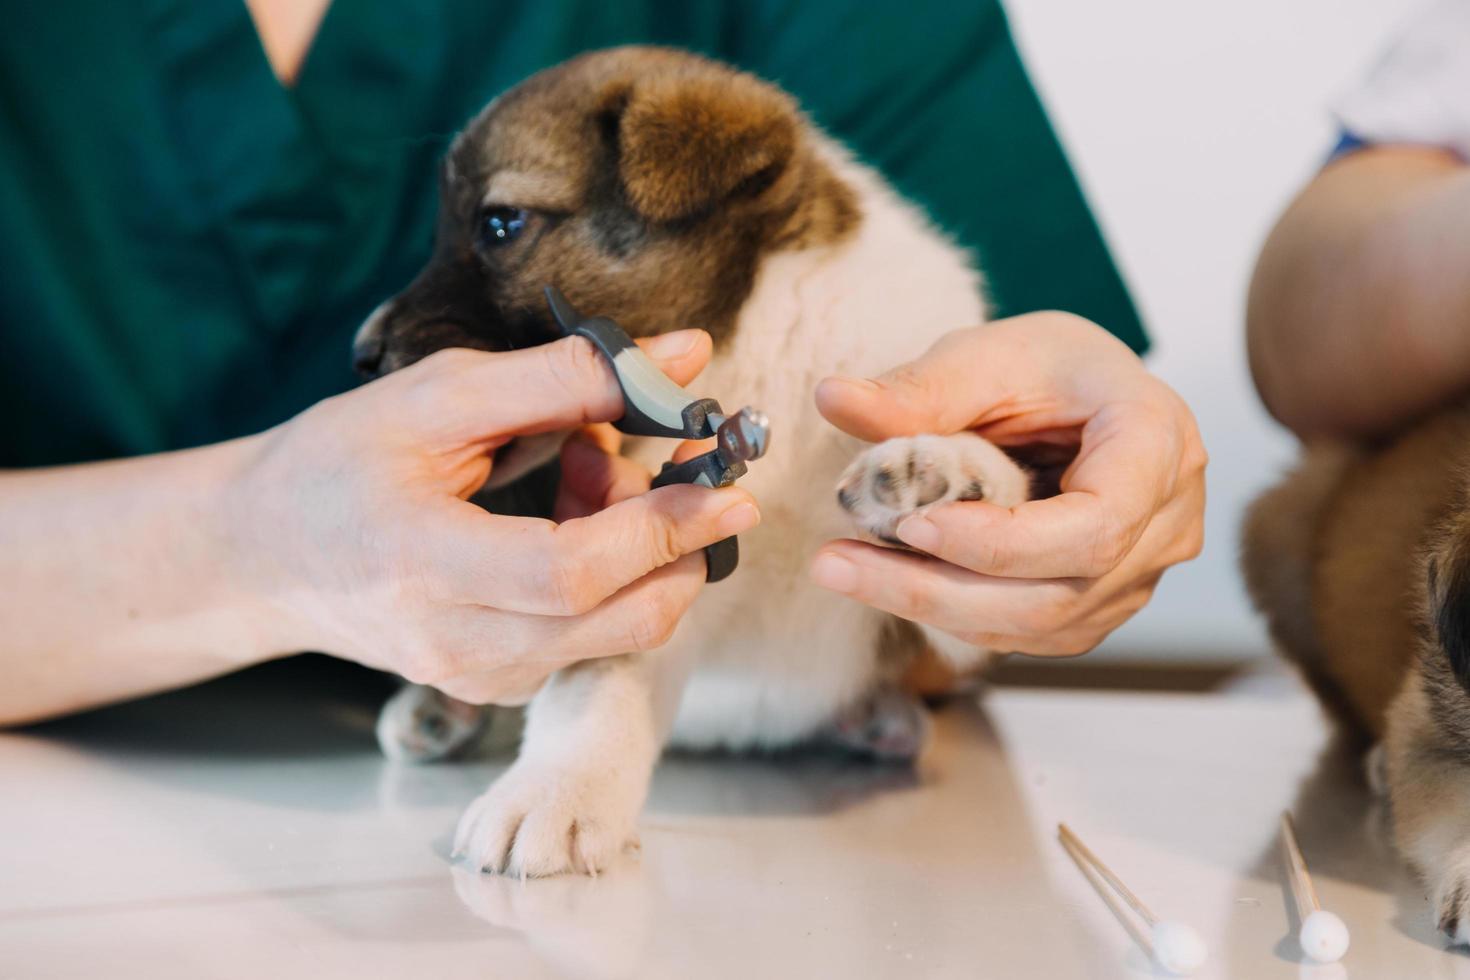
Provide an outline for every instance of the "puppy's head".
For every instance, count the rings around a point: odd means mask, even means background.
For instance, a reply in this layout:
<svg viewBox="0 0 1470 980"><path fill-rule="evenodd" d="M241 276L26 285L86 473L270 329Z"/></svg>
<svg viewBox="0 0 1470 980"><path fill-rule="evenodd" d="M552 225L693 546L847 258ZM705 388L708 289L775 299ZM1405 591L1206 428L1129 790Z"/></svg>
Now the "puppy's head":
<svg viewBox="0 0 1470 980"><path fill-rule="evenodd" d="M362 327L353 346L357 370L370 376L398 369L445 346L497 350L533 345L556 337L541 289L554 284L582 311L614 318L634 335L645 336L689 326L703 327L719 338L728 333L752 285L760 258L773 250L838 240L856 226L858 215L852 194L815 154L810 129L791 99L773 86L705 58L666 49L623 48L589 54L538 74L492 102L454 142L442 165L438 224L433 258L406 290L384 304Z"/></svg>

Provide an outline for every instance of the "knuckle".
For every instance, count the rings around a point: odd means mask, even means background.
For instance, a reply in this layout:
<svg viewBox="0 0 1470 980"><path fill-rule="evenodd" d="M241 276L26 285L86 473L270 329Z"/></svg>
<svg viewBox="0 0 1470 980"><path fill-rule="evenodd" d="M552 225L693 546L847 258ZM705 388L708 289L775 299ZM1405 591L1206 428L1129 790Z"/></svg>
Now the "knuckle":
<svg viewBox="0 0 1470 980"><path fill-rule="evenodd" d="M1004 654L1024 652L1017 638L1003 633L987 632L971 632L973 633L957 634L961 639L989 652L997 654Z"/></svg>
<svg viewBox="0 0 1470 980"><path fill-rule="evenodd" d="M1062 310L1049 310L1044 313L1055 329L1074 333L1091 335L1095 330L1094 324L1077 314Z"/></svg>
<svg viewBox="0 0 1470 980"><path fill-rule="evenodd" d="M1053 588L1041 595L1038 601L1018 613L1016 627L1020 633L1033 636L1047 635L1071 626L1077 619L1080 609L1076 596L1068 590Z"/></svg>
<svg viewBox="0 0 1470 980"><path fill-rule="evenodd" d="M1116 568L1126 556L1131 545L1131 536L1120 520L1114 517L1107 520L1099 527L1094 541L1088 567L1092 577L1100 576Z"/></svg>
<svg viewBox="0 0 1470 980"><path fill-rule="evenodd" d="M440 418L454 399L454 382L475 358L477 353L466 349L446 348L435 352L393 376L400 379L403 416L422 424L432 424Z"/></svg>
<svg viewBox="0 0 1470 980"><path fill-rule="evenodd" d="M1185 450L1181 467L1184 472L1194 477L1202 476L1206 470L1210 461L1208 452L1200 439L1196 436L1189 441Z"/></svg>
<svg viewBox="0 0 1470 980"><path fill-rule="evenodd" d="M438 349L423 359L424 373L441 377L455 375L477 363L482 355L468 348L456 347Z"/></svg>
<svg viewBox="0 0 1470 980"><path fill-rule="evenodd" d="M993 641L997 638L995 634L966 630L957 630L947 632L962 643L981 651L990 652L996 649Z"/></svg>
<svg viewBox="0 0 1470 980"><path fill-rule="evenodd" d="M1010 571L1015 560L1013 552L1001 541L982 538L981 540L969 542L969 546L973 549L972 556L966 564L978 571L989 574L1004 576Z"/></svg>
<svg viewBox="0 0 1470 980"><path fill-rule="evenodd" d="M1032 315L1038 318L1038 322L1031 326L1047 330L1055 339L1080 347L1097 348L1114 348L1131 354L1123 344L1092 321L1080 315L1068 311L1051 309L1040 311Z"/></svg>
<svg viewBox="0 0 1470 980"><path fill-rule="evenodd" d="M682 553L681 541L675 522L664 517L659 516L649 524L646 534L648 559L651 568L661 567L678 559Z"/></svg>
<svg viewBox="0 0 1470 980"><path fill-rule="evenodd" d="M933 620L937 609L935 598L922 583L912 582L900 586L898 599L902 615L906 618L920 622L929 622Z"/></svg>
<svg viewBox="0 0 1470 980"><path fill-rule="evenodd" d="M1056 636L1051 645L1051 651L1054 655L1068 657L1080 656L1094 650L1104 637L1090 633L1067 633Z"/></svg>
<svg viewBox="0 0 1470 980"><path fill-rule="evenodd" d="M1179 560L1183 562L1191 561L1200 556L1203 550L1205 541L1204 529L1200 524L1194 524L1185 535L1181 544L1181 556Z"/></svg>
<svg viewBox="0 0 1470 980"><path fill-rule="evenodd" d="M1123 604L1118 621L1114 626L1121 625L1146 607L1151 600L1157 585L1157 580L1146 584L1135 591Z"/></svg>
<svg viewBox="0 0 1470 980"><path fill-rule="evenodd" d="M629 632L629 642L634 651L646 651L661 647L671 639L679 621L666 602L650 602L645 610L633 620Z"/></svg>
<svg viewBox="0 0 1470 980"><path fill-rule="evenodd" d="M452 679L456 674L453 657L447 655L439 645L429 642L426 637L418 636L406 642L398 659L398 673L415 684L437 686Z"/></svg>
<svg viewBox="0 0 1470 980"><path fill-rule="evenodd" d="M590 566L582 557L575 555L560 555L554 559L545 574L546 583L543 590L553 615L579 616L589 612L599 604L601 598L593 586Z"/></svg>
<svg viewBox="0 0 1470 980"><path fill-rule="evenodd" d="M604 379L605 370L600 355L589 341L581 338L570 338L566 343L546 345L548 367L552 377L563 390L580 398L601 384Z"/></svg>

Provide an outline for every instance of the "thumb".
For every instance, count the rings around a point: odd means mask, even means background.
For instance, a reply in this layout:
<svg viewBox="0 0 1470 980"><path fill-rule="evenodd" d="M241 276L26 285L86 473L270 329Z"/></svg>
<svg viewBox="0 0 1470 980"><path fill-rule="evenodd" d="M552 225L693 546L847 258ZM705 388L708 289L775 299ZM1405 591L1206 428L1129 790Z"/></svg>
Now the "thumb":
<svg viewBox="0 0 1470 980"><path fill-rule="evenodd" d="M979 349L984 339L976 328L950 332L922 356L874 378L830 377L819 383L815 395L818 410L833 426L869 442L924 433L947 434L973 427L977 417L1010 391L995 370L989 369Z"/></svg>
<svg viewBox="0 0 1470 980"><path fill-rule="evenodd" d="M1009 429L1031 433L1078 424L1135 384L1142 367L1135 354L1100 327L1070 314L1049 311L1032 313L948 333L919 358L872 379L830 377L817 386L816 399L818 410L838 428L868 441L925 433L944 434L979 429L992 438Z"/></svg>
<svg viewBox="0 0 1470 980"><path fill-rule="evenodd" d="M450 446L501 445L511 437L575 428L591 423L613 421L624 415L623 399L614 372L600 353L583 337L569 337L538 346L502 352L461 350L440 352L372 384L416 392L407 404L413 425L425 440ZM691 380L707 364L711 351L711 339L701 330L684 330L640 341L643 351L678 385Z"/></svg>

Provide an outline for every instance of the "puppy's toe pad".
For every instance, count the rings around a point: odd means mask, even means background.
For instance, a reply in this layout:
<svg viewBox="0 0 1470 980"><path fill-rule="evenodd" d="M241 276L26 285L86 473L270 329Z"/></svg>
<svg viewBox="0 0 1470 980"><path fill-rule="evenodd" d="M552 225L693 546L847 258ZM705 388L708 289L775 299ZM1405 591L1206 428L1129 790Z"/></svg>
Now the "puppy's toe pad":
<svg viewBox="0 0 1470 980"><path fill-rule="evenodd" d="M862 452L847 468L837 486L838 501L868 539L888 544L900 544L894 532L905 517L943 503L959 500L986 500L1004 507L1016 506L1029 496L1029 477L1019 465L988 441L970 432L946 436L924 435L886 440Z"/></svg>

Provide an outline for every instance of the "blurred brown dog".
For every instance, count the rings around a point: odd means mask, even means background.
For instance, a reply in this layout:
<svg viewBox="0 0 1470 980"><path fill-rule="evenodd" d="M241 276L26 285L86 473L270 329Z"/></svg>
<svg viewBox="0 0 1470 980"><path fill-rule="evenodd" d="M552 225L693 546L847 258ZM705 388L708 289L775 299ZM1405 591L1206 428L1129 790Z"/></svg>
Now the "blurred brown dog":
<svg viewBox="0 0 1470 980"><path fill-rule="evenodd" d="M1470 610L1470 451L1470 406L1458 406L1427 419L1389 443L1370 449L1313 447L1295 472L1255 502L1245 523L1242 560L1248 587L1284 654L1297 663L1327 708L1365 745L1378 743L1370 759L1370 781L1389 797L1398 847L1431 884L1442 930L1457 943L1470 943Z"/></svg>

